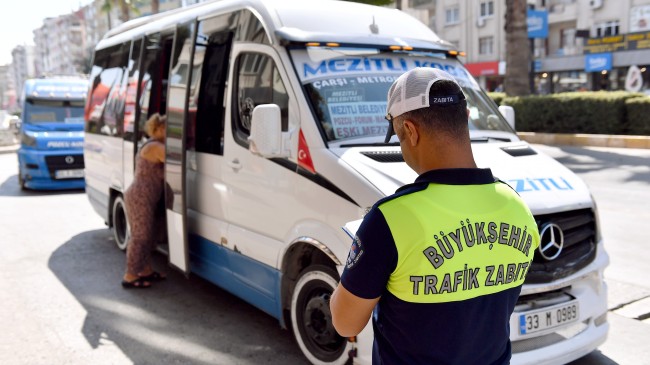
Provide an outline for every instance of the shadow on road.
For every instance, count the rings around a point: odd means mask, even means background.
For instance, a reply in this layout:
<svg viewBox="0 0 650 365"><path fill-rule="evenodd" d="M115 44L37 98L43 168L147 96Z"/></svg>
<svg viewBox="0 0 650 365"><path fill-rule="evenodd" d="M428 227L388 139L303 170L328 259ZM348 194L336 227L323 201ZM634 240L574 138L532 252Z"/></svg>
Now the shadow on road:
<svg viewBox="0 0 650 365"><path fill-rule="evenodd" d="M599 171L620 169L621 166L644 167L642 171L629 171L630 175L623 182L642 182L650 185L650 166L647 156L635 156L622 153L613 152L613 148L605 151L580 147L562 146L564 147L557 147L568 155L554 158L558 161L576 173L586 173L594 171ZM587 164L581 157L588 157L596 161Z"/></svg>
<svg viewBox="0 0 650 365"><path fill-rule="evenodd" d="M48 267L82 305L87 313L82 330L84 336L93 348L114 344L135 364L290 364L307 364L289 330L281 330L276 320L234 296L195 276L187 279L180 273L168 270L168 279L148 289L123 289L120 284L125 264L125 254L116 248L108 228L82 233L73 237L54 252L48 262ZM158 254L154 256L156 268L166 268L167 258Z"/></svg>
<svg viewBox="0 0 650 365"><path fill-rule="evenodd" d="M74 194L85 193L85 189L61 190L32 190L28 189L24 190L21 190L18 183L18 174L7 177L0 185L0 196L40 196L59 195Z"/></svg>

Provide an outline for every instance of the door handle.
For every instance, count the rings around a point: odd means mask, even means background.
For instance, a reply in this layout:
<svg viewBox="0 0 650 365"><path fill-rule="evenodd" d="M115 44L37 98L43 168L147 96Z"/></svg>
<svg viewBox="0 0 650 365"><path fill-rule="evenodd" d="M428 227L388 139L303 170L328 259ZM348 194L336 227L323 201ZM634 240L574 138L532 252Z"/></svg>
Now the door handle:
<svg viewBox="0 0 650 365"><path fill-rule="evenodd" d="M242 168L242 164L240 162L236 157L235 159L227 163L229 167L236 171L240 170Z"/></svg>

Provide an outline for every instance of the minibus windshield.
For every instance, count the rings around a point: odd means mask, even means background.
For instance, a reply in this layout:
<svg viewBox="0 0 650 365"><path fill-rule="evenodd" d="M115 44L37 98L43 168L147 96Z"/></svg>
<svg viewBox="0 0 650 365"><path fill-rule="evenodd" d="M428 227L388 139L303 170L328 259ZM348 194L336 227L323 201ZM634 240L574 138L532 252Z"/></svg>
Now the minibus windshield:
<svg viewBox="0 0 650 365"><path fill-rule="evenodd" d="M377 50L309 47L305 49L297 49L291 50L292 59L316 118L320 123L328 141L338 141L376 136L378 142L383 140L389 123L385 120L388 88L399 76L410 69L417 67L433 67L442 69L453 75L461 86L466 97L469 114L468 123L470 130L483 130L513 132L494 104L487 96L468 72L456 59L447 57L445 53L399 52L381 52Z"/></svg>
<svg viewBox="0 0 650 365"><path fill-rule="evenodd" d="M29 124L59 123L74 124L84 123L84 100L50 100L28 99L25 104L25 109L23 112L23 122Z"/></svg>

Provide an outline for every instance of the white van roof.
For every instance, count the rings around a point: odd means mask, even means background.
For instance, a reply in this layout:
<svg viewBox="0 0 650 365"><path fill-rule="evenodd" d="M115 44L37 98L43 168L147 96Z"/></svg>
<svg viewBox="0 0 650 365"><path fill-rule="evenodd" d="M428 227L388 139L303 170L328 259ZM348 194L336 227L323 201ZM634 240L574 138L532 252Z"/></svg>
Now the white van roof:
<svg viewBox="0 0 650 365"><path fill-rule="evenodd" d="M204 18L241 9L249 9L259 17L268 31L272 43L287 41L292 42L336 42L345 44L396 45L427 49L451 49L451 44L443 41L429 28L421 22L400 10L345 1L329 0L219 0L203 3L150 16L134 19L110 31L97 47L99 49L122 43L139 35L174 29L175 25L187 22L197 18Z"/></svg>

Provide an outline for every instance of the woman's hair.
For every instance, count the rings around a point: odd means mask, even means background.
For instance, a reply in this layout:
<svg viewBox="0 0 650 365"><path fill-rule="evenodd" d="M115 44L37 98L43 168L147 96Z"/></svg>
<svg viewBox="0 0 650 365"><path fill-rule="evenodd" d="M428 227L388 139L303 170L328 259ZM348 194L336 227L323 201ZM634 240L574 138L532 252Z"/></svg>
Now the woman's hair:
<svg viewBox="0 0 650 365"><path fill-rule="evenodd" d="M166 117L162 116L158 113L154 113L154 114L150 116L150 117L145 124L144 129L146 133L149 137L152 137L155 131L159 128L164 127L166 121Z"/></svg>

